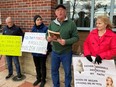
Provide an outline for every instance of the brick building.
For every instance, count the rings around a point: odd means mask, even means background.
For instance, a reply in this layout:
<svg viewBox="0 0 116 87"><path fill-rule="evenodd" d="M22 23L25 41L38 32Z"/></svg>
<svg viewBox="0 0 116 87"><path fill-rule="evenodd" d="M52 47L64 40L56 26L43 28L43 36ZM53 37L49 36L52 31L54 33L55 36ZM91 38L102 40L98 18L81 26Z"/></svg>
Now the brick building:
<svg viewBox="0 0 116 87"><path fill-rule="evenodd" d="M38 15L36 14L40 14L43 18L44 23L47 25L49 24L51 20L53 20L55 16L54 14L54 10L55 6L59 3L63 3L63 0L0 0L0 12L1 22L3 26L5 23L5 21L6 17L11 16L14 20L15 24L19 26L23 29L24 33L26 31L30 31L33 25L33 16ZM80 39L80 42L83 43L83 41L85 38L87 34L85 33L84 37L82 34L84 32L79 32L81 38L81 36L83 37L81 41ZM78 48L78 46L77 45L76 43L76 45L77 47L75 47L73 49L75 53ZM70 10L69 6L67 6L68 10L67 8L68 15L69 17L69 10L70 12L69 8ZM81 46L80 46L82 50L82 45L83 44L80 44Z"/></svg>
<svg viewBox="0 0 116 87"><path fill-rule="evenodd" d="M54 6L56 6L57 2L57 0L0 0L0 7L1 19L3 26L5 23L5 18L9 16L11 16L14 20L15 24L19 26L24 30L22 31L30 31L31 27L32 29L33 23L33 16L38 15L36 14L40 14L43 18L44 23L47 25L48 25L50 21L54 18Z"/></svg>

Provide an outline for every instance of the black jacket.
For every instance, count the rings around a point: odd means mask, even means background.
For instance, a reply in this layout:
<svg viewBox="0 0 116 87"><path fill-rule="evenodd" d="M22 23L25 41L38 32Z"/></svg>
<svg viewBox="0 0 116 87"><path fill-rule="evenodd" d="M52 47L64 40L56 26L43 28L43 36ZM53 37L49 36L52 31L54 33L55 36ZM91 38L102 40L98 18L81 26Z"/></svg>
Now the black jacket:
<svg viewBox="0 0 116 87"><path fill-rule="evenodd" d="M34 25L32 29L32 32L45 33L47 32L48 27L46 27L43 23L39 26ZM51 46L50 42L48 42L47 51L47 53L45 54L36 53L32 53L33 56L40 57L44 57L48 55L49 53L50 51L51 53Z"/></svg>
<svg viewBox="0 0 116 87"><path fill-rule="evenodd" d="M20 36L24 36L24 34L21 29L21 28L15 25L15 24L11 27L5 26L3 29L3 35L13 35Z"/></svg>

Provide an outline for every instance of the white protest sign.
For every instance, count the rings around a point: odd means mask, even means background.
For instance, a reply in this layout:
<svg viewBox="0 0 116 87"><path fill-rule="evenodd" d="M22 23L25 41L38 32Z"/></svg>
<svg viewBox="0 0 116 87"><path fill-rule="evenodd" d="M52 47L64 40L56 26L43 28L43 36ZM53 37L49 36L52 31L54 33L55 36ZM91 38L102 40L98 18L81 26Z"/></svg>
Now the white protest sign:
<svg viewBox="0 0 116 87"><path fill-rule="evenodd" d="M26 32L24 38L22 45L22 47L21 51L26 52L37 53L46 54L47 50L47 45L48 43L45 37L46 33L36 33L30 32Z"/></svg>
<svg viewBox="0 0 116 87"><path fill-rule="evenodd" d="M74 83L75 87L116 87L116 68L114 62L114 60L103 60L101 64L100 65L89 62L85 57L78 57L74 56L73 58L73 62L74 76Z"/></svg>

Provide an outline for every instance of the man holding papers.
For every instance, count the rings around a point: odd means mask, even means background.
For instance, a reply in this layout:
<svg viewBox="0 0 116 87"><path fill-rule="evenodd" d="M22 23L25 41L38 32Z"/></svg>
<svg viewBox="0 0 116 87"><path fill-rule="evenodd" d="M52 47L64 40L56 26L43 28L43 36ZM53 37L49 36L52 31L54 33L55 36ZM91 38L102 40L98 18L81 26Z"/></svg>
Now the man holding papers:
<svg viewBox="0 0 116 87"><path fill-rule="evenodd" d="M51 22L48 28L50 30L55 32L59 32L61 38L56 39L56 37L52 37L47 34L47 40L50 42L52 42L52 48L53 52L52 50L51 68L52 78L54 87L60 87L59 74L59 70L60 64L62 61L63 69L64 67L65 77L65 87L71 87L71 79L72 79L71 75L71 71L72 55L72 44L76 42L79 38L77 33L77 29L75 23L71 20L69 20L66 16L66 8L65 6L60 4L61 5L58 5L55 9L55 13L57 17L54 21ZM54 40L55 38L55 42Z"/></svg>

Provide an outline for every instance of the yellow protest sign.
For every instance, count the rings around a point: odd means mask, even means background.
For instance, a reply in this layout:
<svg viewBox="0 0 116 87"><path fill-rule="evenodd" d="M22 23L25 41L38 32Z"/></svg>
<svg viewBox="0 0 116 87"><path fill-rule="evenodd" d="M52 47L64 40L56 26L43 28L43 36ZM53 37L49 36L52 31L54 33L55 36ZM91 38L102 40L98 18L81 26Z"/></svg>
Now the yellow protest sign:
<svg viewBox="0 0 116 87"><path fill-rule="evenodd" d="M21 56L22 55L21 50L22 37L21 36L17 36L5 35L0 35L0 54L3 55L16 56Z"/></svg>

